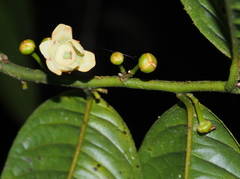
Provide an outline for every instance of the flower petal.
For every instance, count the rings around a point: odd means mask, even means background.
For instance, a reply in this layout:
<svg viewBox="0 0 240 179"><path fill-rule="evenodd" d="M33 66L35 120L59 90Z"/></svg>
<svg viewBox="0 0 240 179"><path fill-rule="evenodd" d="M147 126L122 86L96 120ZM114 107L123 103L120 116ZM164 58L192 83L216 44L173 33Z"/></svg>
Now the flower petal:
<svg viewBox="0 0 240 179"><path fill-rule="evenodd" d="M75 61L73 64L66 66L62 66L58 65L58 69L63 72L71 72L77 70L79 67L79 63L78 65Z"/></svg>
<svg viewBox="0 0 240 179"><path fill-rule="evenodd" d="M74 47L78 54L83 55L84 55L84 50L82 46L80 45L79 41L77 41L73 39L71 40L69 40L68 43L72 43L70 44Z"/></svg>
<svg viewBox="0 0 240 179"><path fill-rule="evenodd" d="M54 41L50 40L49 41L45 41L40 44L39 47L40 51L43 55L45 58L46 59L47 59L51 58L49 53L49 49L54 45Z"/></svg>
<svg viewBox="0 0 240 179"><path fill-rule="evenodd" d="M55 61L50 59L47 59L46 62L47 66L49 69L51 71L56 74L60 76L61 74L62 76L62 71L59 70Z"/></svg>
<svg viewBox="0 0 240 179"><path fill-rule="evenodd" d="M85 54L82 58L80 62L80 66L78 70L78 71L85 72L86 72L93 68L95 65L96 64L95 57L94 53L85 50Z"/></svg>
<svg viewBox="0 0 240 179"><path fill-rule="evenodd" d="M52 40L57 41L61 44L61 43L65 43L67 41L72 39L72 28L70 26L63 24L59 24L54 30L52 34Z"/></svg>
<svg viewBox="0 0 240 179"><path fill-rule="evenodd" d="M70 26L63 24L59 24L54 30L52 34L52 39L47 41L42 42L39 47L41 52L46 59L47 67L48 65L49 70L58 75L61 75L63 71L64 72L70 72L76 70L78 70L82 72L86 72L88 71L95 66L96 62L95 61L95 56L92 52L88 51L85 51L79 42L73 39L72 38L72 29Z"/></svg>

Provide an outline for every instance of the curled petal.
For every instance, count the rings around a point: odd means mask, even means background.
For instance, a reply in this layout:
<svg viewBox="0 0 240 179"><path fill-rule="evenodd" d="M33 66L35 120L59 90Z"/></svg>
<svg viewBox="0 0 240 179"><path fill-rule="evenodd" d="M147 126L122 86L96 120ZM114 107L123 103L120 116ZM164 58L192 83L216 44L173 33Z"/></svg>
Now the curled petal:
<svg viewBox="0 0 240 179"><path fill-rule="evenodd" d="M82 46L80 45L79 41L77 41L73 39L74 40L69 40L68 43L72 43L71 44L77 52L79 55L84 55L84 50Z"/></svg>
<svg viewBox="0 0 240 179"><path fill-rule="evenodd" d="M71 72L77 70L79 68L79 64L78 64L76 62L72 63L72 64L67 66L63 66L57 65L59 70L63 72Z"/></svg>
<svg viewBox="0 0 240 179"><path fill-rule="evenodd" d="M71 27L64 24L59 24L54 30L52 34L52 40L54 41L58 41L61 45L61 43L65 43L67 41L72 39L72 29Z"/></svg>
<svg viewBox="0 0 240 179"><path fill-rule="evenodd" d="M81 60L79 65L80 65L79 69L77 70L82 72L86 72L88 71L94 67L96 63L95 58L95 56L92 52L88 51L85 50L85 53Z"/></svg>
<svg viewBox="0 0 240 179"><path fill-rule="evenodd" d="M60 76L61 74L62 76L62 71L60 71L55 61L50 59L47 59L46 62L47 66L49 69L51 71L56 74Z"/></svg>

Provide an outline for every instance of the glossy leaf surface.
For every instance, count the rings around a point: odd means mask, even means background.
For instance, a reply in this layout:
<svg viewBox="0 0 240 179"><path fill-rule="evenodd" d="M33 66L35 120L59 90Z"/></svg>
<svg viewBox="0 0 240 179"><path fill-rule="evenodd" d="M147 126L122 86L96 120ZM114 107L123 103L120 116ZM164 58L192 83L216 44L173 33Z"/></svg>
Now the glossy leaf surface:
<svg viewBox="0 0 240 179"><path fill-rule="evenodd" d="M239 45L240 39L240 26L239 28L240 22L240 1L238 0L225 0L225 6L228 19L229 28L231 33L232 43L232 52L234 56L234 50L239 51L240 49ZM236 49L234 49L234 46L236 46ZM239 54L236 55L239 56Z"/></svg>
<svg viewBox="0 0 240 179"><path fill-rule="evenodd" d="M228 25L228 23L226 15L224 12L224 4L223 0L181 0L184 6L184 8L187 12L196 26L205 37L224 54L229 57L231 57L231 37Z"/></svg>
<svg viewBox="0 0 240 179"><path fill-rule="evenodd" d="M20 131L11 149L2 175L2 179L28 179L33 178L44 179L61 178L66 179L68 175L75 151L79 134L81 130L86 103L85 94L80 91L71 91L55 97L42 104L29 118ZM141 178L140 166L137 152L130 133L126 125L116 111L103 100L101 99L93 102L92 109L90 113L89 120L84 138L83 143L74 173L74 178L85 179L91 179L116 178L120 179L133 178L137 179Z"/></svg>
<svg viewBox="0 0 240 179"><path fill-rule="evenodd" d="M186 158L187 130L187 113L185 107L181 102L171 108L162 115L155 123L147 134L139 151L140 158L144 175L144 179L184 178ZM231 178L240 178L240 152L239 145L228 130L218 118L209 110L203 106L201 106L204 118L211 121L217 128L217 129L209 133L202 135L196 132L197 122L196 116L194 116L194 124L192 136L192 146L190 164L190 168L189 175L191 179L202 178L214 179Z"/></svg>

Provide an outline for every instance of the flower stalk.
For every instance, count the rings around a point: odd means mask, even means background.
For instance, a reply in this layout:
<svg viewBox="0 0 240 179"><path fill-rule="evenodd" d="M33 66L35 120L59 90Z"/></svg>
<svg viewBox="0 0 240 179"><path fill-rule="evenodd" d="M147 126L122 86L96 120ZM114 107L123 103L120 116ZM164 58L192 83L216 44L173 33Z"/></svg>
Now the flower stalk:
<svg viewBox="0 0 240 179"><path fill-rule="evenodd" d="M133 69L128 71L128 73L132 75L133 76L139 69L139 65L137 64Z"/></svg>
<svg viewBox="0 0 240 179"><path fill-rule="evenodd" d="M41 58L40 58L36 52L34 52L31 54L32 56L38 63L43 70L46 70L45 62L44 64Z"/></svg>
<svg viewBox="0 0 240 179"><path fill-rule="evenodd" d="M194 105L196 112L198 120L199 123L197 127L197 131L200 133L206 133L210 132L215 129L216 129L216 126L213 126L211 122L212 121L208 121L204 119L202 112L200 108L200 105L198 99L193 96L193 94L189 93L185 94L191 99Z"/></svg>

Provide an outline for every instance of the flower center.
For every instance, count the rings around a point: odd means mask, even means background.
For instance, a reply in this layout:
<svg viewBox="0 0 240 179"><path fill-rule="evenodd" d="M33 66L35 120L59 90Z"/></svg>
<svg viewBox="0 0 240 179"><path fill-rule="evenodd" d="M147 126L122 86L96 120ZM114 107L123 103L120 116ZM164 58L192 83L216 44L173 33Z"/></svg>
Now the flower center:
<svg viewBox="0 0 240 179"><path fill-rule="evenodd" d="M59 46L56 52L55 59L55 60L58 64L62 66L66 66L70 65L75 62L76 57L76 53L72 47L70 45L66 44L63 44Z"/></svg>
<svg viewBox="0 0 240 179"><path fill-rule="evenodd" d="M72 52L71 51L69 52L64 52L63 58L66 59L71 59L72 57Z"/></svg>

